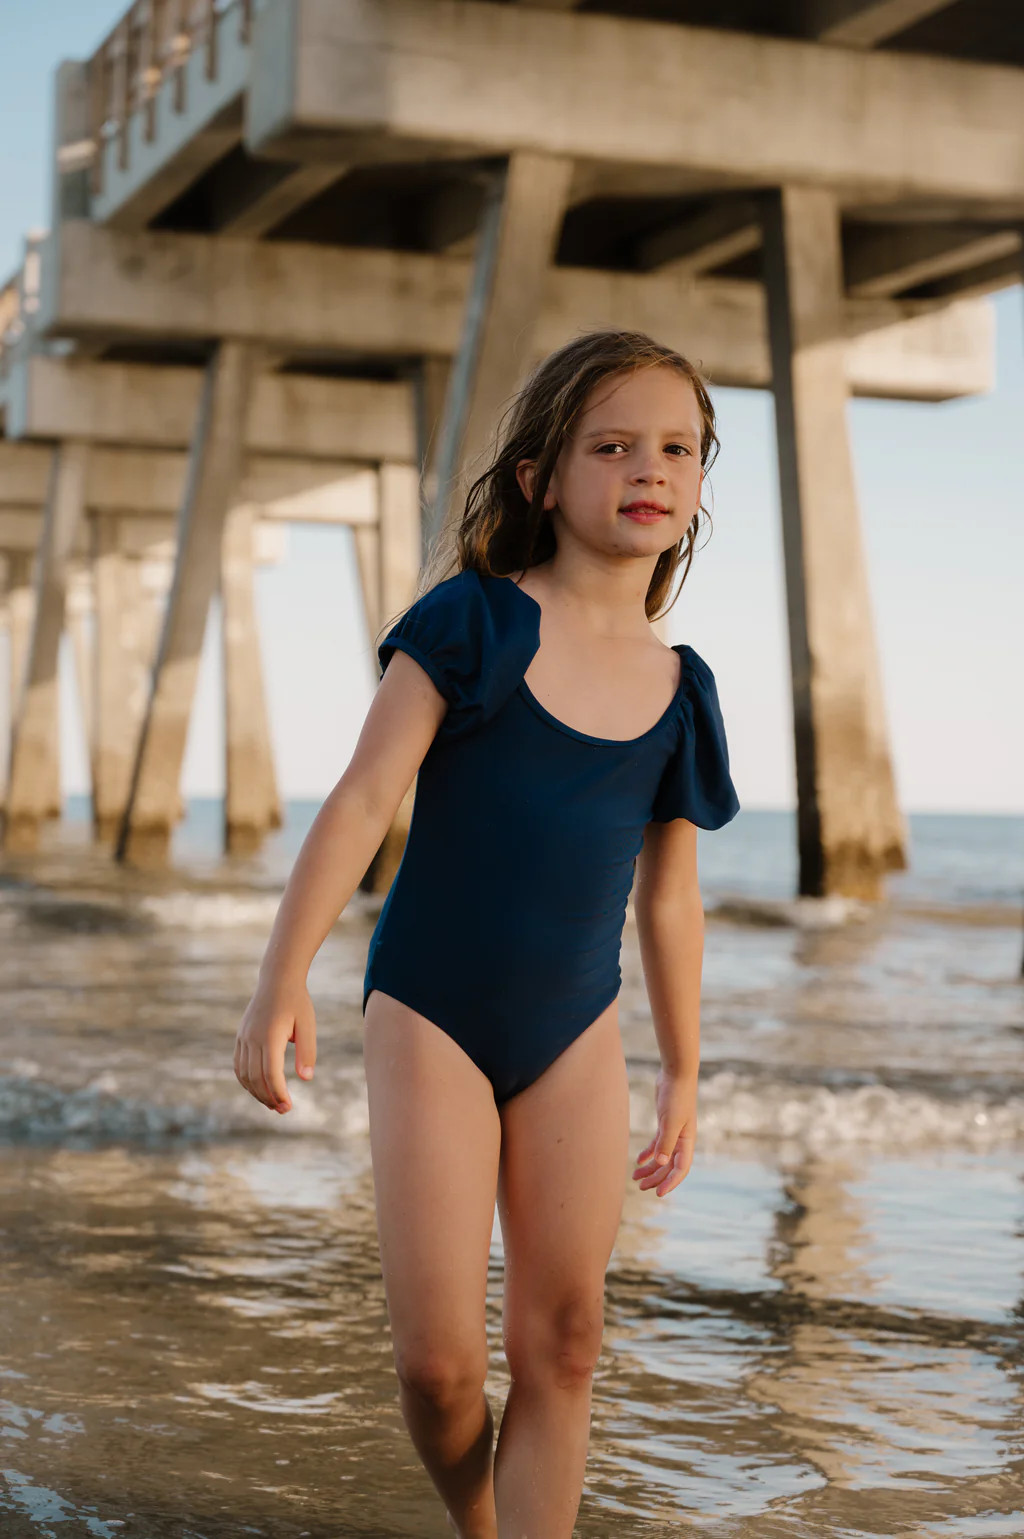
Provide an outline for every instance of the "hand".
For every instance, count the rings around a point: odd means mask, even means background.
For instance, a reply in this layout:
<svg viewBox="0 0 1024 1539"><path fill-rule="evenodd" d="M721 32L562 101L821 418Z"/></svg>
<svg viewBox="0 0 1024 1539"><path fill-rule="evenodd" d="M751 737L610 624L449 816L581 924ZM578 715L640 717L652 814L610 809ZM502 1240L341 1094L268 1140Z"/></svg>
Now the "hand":
<svg viewBox="0 0 1024 1539"><path fill-rule="evenodd" d="M658 1131L654 1139L639 1153L633 1175L642 1191L656 1186L658 1197L664 1197L684 1180L691 1167L696 1139L697 1121L696 1117L697 1085L696 1076L673 1076L662 1069L657 1076L656 1100Z"/></svg>
<svg viewBox="0 0 1024 1539"><path fill-rule="evenodd" d="M316 1058L316 1028L314 1007L305 985L269 986L260 984L247 1007L237 1032L234 1053L234 1071L239 1082L258 1100L271 1109L283 1114L291 1109L292 1104L284 1073L285 1047L288 1042L295 1042L295 1070L302 1079L312 1079Z"/></svg>

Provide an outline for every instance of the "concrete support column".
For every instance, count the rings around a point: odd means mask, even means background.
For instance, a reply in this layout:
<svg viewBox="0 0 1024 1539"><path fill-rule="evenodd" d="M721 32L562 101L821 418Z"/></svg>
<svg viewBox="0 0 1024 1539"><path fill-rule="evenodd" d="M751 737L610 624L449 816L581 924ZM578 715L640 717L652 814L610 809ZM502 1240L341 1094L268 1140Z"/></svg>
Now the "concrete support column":
<svg viewBox="0 0 1024 1539"><path fill-rule="evenodd" d="M166 862L179 796L179 785L210 600L218 585L224 520L236 497L242 470L244 425L249 401L253 368L252 348L247 344L225 341L219 343L207 367L179 518L174 576L167 606L125 814L117 842L117 859L143 864Z"/></svg>
<svg viewBox="0 0 1024 1539"><path fill-rule="evenodd" d="M421 360L414 387L417 453L420 469L423 501L428 509L433 509L438 495L438 461L445 405L452 372L452 360L447 357L429 357ZM432 521L429 516L421 519L421 552L423 560L427 557Z"/></svg>
<svg viewBox="0 0 1024 1539"><path fill-rule="evenodd" d="M380 530L377 524L362 523L351 526L367 632L374 664L376 638L383 621L380 603Z"/></svg>
<svg viewBox="0 0 1024 1539"><path fill-rule="evenodd" d="M9 684L7 729L3 745L3 803L5 807L14 728L23 690L36 604L33 570L34 558L26 552L11 552L8 557ZM45 818L59 818L62 809L60 764L59 698L54 690L48 721L50 747L46 757Z"/></svg>
<svg viewBox="0 0 1024 1539"><path fill-rule="evenodd" d="M563 221L574 163L567 158L522 151L511 155L486 207L477 240L476 257L459 352L453 364L439 438L436 497L430 521L428 539L449 520L460 516L464 492L484 467L482 461L502 413L531 362L533 337L544 297L544 287Z"/></svg>
<svg viewBox="0 0 1024 1539"><path fill-rule="evenodd" d="M421 554L421 478L415 467L402 464L382 464L378 474L377 606L379 615L377 628L384 628L413 601L420 570ZM383 841L360 884L363 891L386 892L391 885L403 852L410 822L415 791L415 781L407 792Z"/></svg>
<svg viewBox="0 0 1024 1539"><path fill-rule="evenodd" d="M90 793L93 800L95 795L95 743L93 669L94 640L93 627L94 604L93 589L93 574L87 565L79 565L70 572L67 586L65 608L65 625L72 644L75 672L86 751L90 774Z"/></svg>
<svg viewBox="0 0 1024 1539"><path fill-rule="evenodd" d="M56 792L59 805L59 763L56 727L58 708L58 665L70 555L84 511L88 454L87 445L69 440L54 450L36 565L34 613L20 696L13 713L8 792L4 821L4 847L8 852L27 853L37 849L41 822L50 814Z"/></svg>
<svg viewBox="0 0 1024 1539"><path fill-rule="evenodd" d="M253 581L254 565L255 511L251 504L233 506L225 521L222 544L221 575L223 672L225 693L225 765L224 846L227 853L243 854L258 850L267 831L281 826L282 818L273 759L263 677Z"/></svg>
<svg viewBox="0 0 1024 1539"><path fill-rule="evenodd" d="M824 188L786 187L764 200L765 268L779 461L798 791L799 892L808 895L842 894L875 899L884 893L884 871L905 865L905 831L894 784L848 430L840 218L834 194Z"/></svg>
<svg viewBox="0 0 1024 1539"><path fill-rule="evenodd" d="M21 551L11 551L3 558L4 578L3 612L0 619L8 635L8 660L6 702L0 771L0 811L6 807L12 739L24 678L24 671L28 654L34 609L34 594L32 584L32 555Z"/></svg>
<svg viewBox="0 0 1024 1539"><path fill-rule="evenodd" d="M7 674L5 679L0 679L0 813L5 805L12 715L13 695L10 676L10 617L9 594L10 558L8 554L0 552L0 640L6 637Z"/></svg>
<svg viewBox="0 0 1024 1539"><path fill-rule="evenodd" d="M124 551L122 521L116 514L100 513L94 519L94 578L95 630L93 653L93 823L95 839L105 843L114 841L124 816L153 657L152 637L145 636L140 562Z"/></svg>

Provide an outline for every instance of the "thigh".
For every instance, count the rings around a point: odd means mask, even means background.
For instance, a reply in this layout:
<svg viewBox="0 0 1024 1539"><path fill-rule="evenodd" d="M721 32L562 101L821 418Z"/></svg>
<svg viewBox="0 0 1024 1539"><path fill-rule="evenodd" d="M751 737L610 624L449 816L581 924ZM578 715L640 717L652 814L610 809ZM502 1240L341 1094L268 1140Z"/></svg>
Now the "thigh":
<svg viewBox="0 0 1024 1539"><path fill-rule="evenodd" d="M369 995L365 1012L364 1057L369 1103L370 1137L381 1261L397 1366L447 1364L473 1355L486 1363L485 1307L487 1270L494 1215L501 1128L490 1082L443 1029L377 989Z"/></svg>
<svg viewBox="0 0 1024 1539"><path fill-rule="evenodd" d="M616 1001L576 1039L532 1085L501 1105L502 1141L498 1196L506 1263L505 1321L507 1339L544 1316L557 1316L565 1322L599 1316L603 1304L604 1278L620 1221L628 1172L629 1140L629 1086L619 1030Z"/></svg>

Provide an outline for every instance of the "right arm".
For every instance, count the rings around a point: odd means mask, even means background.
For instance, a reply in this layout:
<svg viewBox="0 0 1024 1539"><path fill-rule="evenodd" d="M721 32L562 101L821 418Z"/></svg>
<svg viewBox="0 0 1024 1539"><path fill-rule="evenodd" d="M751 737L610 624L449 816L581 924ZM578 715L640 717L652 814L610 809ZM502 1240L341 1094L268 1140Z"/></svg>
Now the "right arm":
<svg viewBox="0 0 1024 1539"><path fill-rule="evenodd" d="M238 1028L234 1060L235 1074L244 1087L272 1110L288 1111L291 1104L284 1073L285 1044L295 1041L296 1070L303 1079L311 1077L315 1060L315 1017L305 981L313 959L371 863L447 711L447 703L421 667L404 652L394 652L370 706L349 765L321 807L305 839L287 883L259 971L257 987Z"/></svg>

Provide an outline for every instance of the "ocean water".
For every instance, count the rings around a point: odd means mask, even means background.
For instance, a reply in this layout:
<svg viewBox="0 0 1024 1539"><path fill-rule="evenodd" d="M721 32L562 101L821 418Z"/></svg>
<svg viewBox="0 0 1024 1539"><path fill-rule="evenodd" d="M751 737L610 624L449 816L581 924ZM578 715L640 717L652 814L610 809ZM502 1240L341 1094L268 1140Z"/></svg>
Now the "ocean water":
<svg viewBox="0 0 1024 1539"><path fill-rule="evenodd" d="M595 1382L591 1461L576 1530L580 1538L850 1539L862 1535L981 1539L1024 1534L1024 818L912 816L912 862L880 905L796 902L793 817L746 810L725 831L701 836L700 861L707 913L698 1150L690 1176L665 1203L624 1180L625 1210L607 1281L605 1345ZM320 1032L317 1079L293 1085L294 1113L274 1118L233 1079L231 1048L287 873L316 806L290 804L285 826L257 857L227 860L219 854L219 806L193 802L164 874L124 872L91 846L80 802L34 856L0 863L0 974L4 1052L0 1073L0 1532L4 1539L218 1539L249 1534L285 1539L451 1536L400 1418L376 1243L359 1002L366 947L380 900L357 893L323 946L310 975ZM657 1057L631 921L624 938L620 1015L631 1083L632 1156L650 1137ZM502 1238L494 1225L488 1295L492 1406L499 1421L507 1384L500 1332Z"/></svg>

